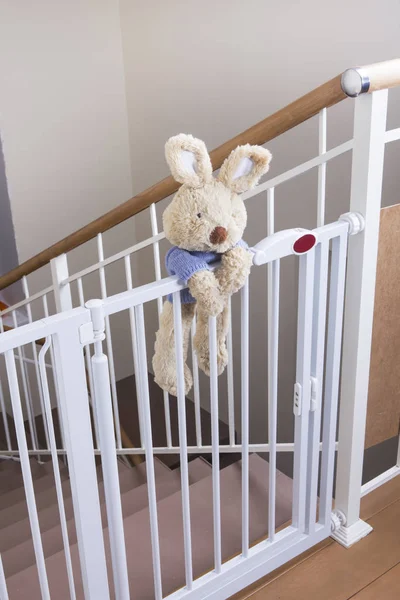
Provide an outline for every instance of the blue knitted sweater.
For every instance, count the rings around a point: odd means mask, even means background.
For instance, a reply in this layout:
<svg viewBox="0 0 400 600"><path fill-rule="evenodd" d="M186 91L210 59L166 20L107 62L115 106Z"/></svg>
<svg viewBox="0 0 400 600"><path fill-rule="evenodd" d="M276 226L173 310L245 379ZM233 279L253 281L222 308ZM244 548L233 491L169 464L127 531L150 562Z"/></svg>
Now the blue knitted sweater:
<svg viewBox="0 0 400 600"><path fill-rule="evenodd" d="M166 268L170 275L176 275L187 285L190 278L197 272L203 270L210 270L210 264L221 259L221 254L210 251L188 251L175 246L167 252L165 260ZM181 291L181 302L187 304L197 302L191 294L188 288ZM236 245L247 248L247 243L241 240ZM172 303L172 295L168 295L168 300Z"/></svg>

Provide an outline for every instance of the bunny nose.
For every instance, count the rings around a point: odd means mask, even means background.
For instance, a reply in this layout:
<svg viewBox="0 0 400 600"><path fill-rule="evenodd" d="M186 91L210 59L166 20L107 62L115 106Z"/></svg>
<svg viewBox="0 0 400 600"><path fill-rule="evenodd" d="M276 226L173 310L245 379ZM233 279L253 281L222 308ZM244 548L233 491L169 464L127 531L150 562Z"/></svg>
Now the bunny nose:
<svg viewBox="0 0 400 600"><path fill-rule="evenodd" d="M210 237L210 242L213 244L220 244L224 242L227 238L228 233L226 229L223 227L218 226L211 232Z"/></svg>

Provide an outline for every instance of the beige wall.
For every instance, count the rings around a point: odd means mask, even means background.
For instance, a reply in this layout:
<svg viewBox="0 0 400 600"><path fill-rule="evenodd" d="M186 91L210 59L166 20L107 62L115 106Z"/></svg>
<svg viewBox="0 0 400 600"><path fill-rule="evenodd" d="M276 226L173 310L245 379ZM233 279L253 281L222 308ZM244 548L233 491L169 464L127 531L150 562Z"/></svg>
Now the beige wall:
<svg viewBox="0 0 400 600"><path fill-rule="evenodd" d="M133 180L134 191L139 191L167 174L163 150L166 139L176 133L187 132L202 138L212 148L349 67L399 56L399 34L400 6L397 0L324 2L313 0L273 3L262 0L241 1L235 0L170 2L120 0ZM251 415L253 439L261 442L266 439L266 278L261 270L252 274L251 297ZM296 263L287 259L282 266L282 288L280 358L280 439L289 439L291 435L291 407L294 376L297 276ZM277 228L296 226L313 227L316 223L316 173L312 172L276 190ZM315 155L318 147L317 122L313 120L269 144L274 156L270 174L274 175ZM332 220L347 209L350 171L348 157L341 157L328 166L327 218ZM329 110L328 147L351 138L352 100ZM245 238L253 244L266 235L265 196L248 202L249 222ZM388 150L384 203L392 203L398 154L392 147ZM393 91L390 100L390 124L400 126L399 95ZM239 349L238 298L235 298L236 387L239 389ZM151 252L141 263L140 275L143 282L153 279ZM138 220L137 236L144 237L149 233L147 219L141 216ZM225 377L220 386L222 411L225 416ZM203 399L207 405L208 380L202 380ZM149 353L153 342L153 333L149 332Z"/></svg>

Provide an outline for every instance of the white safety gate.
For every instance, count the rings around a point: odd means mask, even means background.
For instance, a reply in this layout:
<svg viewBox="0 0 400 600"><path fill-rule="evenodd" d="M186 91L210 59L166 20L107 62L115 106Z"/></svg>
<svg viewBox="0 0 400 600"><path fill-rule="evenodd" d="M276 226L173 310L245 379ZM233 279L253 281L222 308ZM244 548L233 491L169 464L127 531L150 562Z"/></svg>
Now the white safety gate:
<svg viewBox="0 0 400 600"><path fill-rule="evenodd" d="M249 442L249 409L252 399L249 395L249 282L241 291L241 443L221 447L218 435L219 404L218 400L216 318L210 318L210 388L212 441L214 569L196 580L193 575L188 462L188 453L203 452L202 446L188 448L186 423L180 295L182 284L173 276L105 299L88 301L85 308L73 309L5 333L0 338L0 353L4 354L42 597L52 598L43 550L39 523L25 431L15 353L24 346L45 337L39 356L41 389L47 423L47 434L53 462L71 598L76 598L74 588L77 577L81 577L85 598L92 600L135 599L135 589L130 589L125 546L108 360L103 351L107 318L123 311L129 311L138 395L138 405L142 448L138 449L146 459L155 599L164 598L159 543L154 461L158 449L153 447L149 392L144 305L173 294L178 385L179 452L180 461L186 585L167 598L220 599L228 597L330 535L340 368L344 295L348 235L362 230L363 220L359 214L347 214L336 222L311 231L292 229L273 234L254 247L254 268L268 268L268 304L265 308L265 317L268 321L268 424L268 443L259 448ZM280 260L292 254L299 254L297 353L296 379L293 383L295 424L294 445L293 515L291 523L278 531L275 524L276 484L278 381L278 348ZM242 551L235 557L223 563L221 551L221 513L219 456L224 450L240 452L242 461ZM81 573L74 573L68 545L68 537L51 411L46 359L50 349L58 390L62 429L70 473ZM251 546L249 536L249 454L261 450L269 453L269 506L264 513L269 537ZM91 345L91 373L96 409L96 427L101 454L113 575L114 591L109 588L95 464L83 349ZM4 578L0 578L0 596L6 598Z"/></svg>

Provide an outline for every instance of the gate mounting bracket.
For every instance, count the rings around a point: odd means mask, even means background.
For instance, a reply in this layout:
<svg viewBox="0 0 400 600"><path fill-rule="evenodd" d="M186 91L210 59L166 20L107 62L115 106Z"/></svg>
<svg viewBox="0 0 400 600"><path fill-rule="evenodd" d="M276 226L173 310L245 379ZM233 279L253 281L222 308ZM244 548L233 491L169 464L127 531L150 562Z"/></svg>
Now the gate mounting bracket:
<svg viewBox="0 0 400 600"><path fill-rule="evenodd" d="M347 549L370 533L373 529L368 523L360 519L350 526L347 526L347 522L346 517L341 510L335 509L331 515L331 537Z"/></svg>
<svg viewBox="0 0 400 600"><path fill-rule="evenodd" d="M349 212L343 214L339 217L339 221L346 221L349 225L349 232L348 230L349 235L356 235L364 230L365 226L365 221L364 217L361 213L355 212Z"/></svg>
<svg viewBox="0 0 400 600"><path fill-rule="evenodd" d="M79 331L80 343L84 346L94 342L95 340L93 325L94 324L90 321L80 326Z"/></svg>

